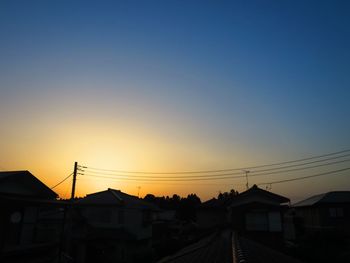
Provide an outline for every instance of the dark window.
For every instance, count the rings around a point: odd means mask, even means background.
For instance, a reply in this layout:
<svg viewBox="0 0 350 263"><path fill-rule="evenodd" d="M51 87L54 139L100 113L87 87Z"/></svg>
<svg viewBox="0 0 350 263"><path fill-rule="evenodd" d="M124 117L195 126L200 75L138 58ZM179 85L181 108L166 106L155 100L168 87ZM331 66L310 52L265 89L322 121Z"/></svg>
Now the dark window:
<svg viewBox="0 0 350 263"><path fill-rule="evenodd" d="M338 207L336 208L329 208L329 213L330 217L335 218L342 217L344 216L344 212L342 207Z"/></svg>

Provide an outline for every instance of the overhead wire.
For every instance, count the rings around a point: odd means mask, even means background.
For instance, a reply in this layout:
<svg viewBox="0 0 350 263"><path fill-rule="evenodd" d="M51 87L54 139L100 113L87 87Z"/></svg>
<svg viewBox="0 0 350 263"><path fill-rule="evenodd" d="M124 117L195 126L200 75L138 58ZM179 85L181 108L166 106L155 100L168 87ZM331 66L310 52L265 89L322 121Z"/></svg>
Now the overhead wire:
<svg viewBox="0 0 350 263"><path fill-rule="evenodd" d="M51 190L55 188L64 182L71 176L74 174L72 173L70 174L58 183L49 189L51 189Z"/></svg>
<svg viewBox="0 0 350 263"><path fill-rule="evenodd" d="M347 168L331 171L318 174L317 174L306 176L294 178L282 180L274 181L263 183L258 183L258 185L270 185L275 184L288 182L302 180L310 178L312 178L327 175L333 174L335 173L339 173L345 171L350 170L350 167L347 167Z"/></svg>
<svg viewBox="0 0 350 263"><path fill-rule="evenodd" d="M151 182L139 180L140 181L135 180L135 184L136 183L142 182L142 184L163 185L161 186L189 186L189 184L187 183L181 183L161 182L153 181ZM227 183L196 183L196 186L210 186L217 185L222 186L227 185ZM113 181L122 182L123 180L124 179L112 178L104 178L98 177L97 179L109 181ZM90 178L79 179L82 181L86 181L95 180L96 177L93 176ZM235 184L235 186L243 186L246 184Z"/></svg>
<svg viewBox="0 0 350 263"><path fill-rule="evenodd" d="M214 175L198 175L176 176L169 176L147 175L149 176L143 175L134 175L118 174L99 172L87 170L86 173L93 175L102 175L113 176L117 178L136 178L140 179L144 178L149 179L180 179L185 178L183 179L200 178L222 178L226 179L233 178L240 178L247 177L243 173L243 171L239 173L216 174ZM297 168L291 169L285 169L285 168L301 166L301 165L292 165L286 166L282 169L281 167L279 170L275 169L268 169L257 171L251 171L248 177L259 176L270 175L275 174L279 174L296 171L300 171L315 168L327 166L337 164L348 162L350 161L350 159L346 159L344 160L336 161L318 164L316 165ZM314 161L308 163L302 164L304 165L308 165L313 163L317 163L319 161ZM331 160L334 159L338 159L333 157L333 158L324 159L323 161ZM269 171L274 171L270 172L261 173L266 170ZM343 157L346 155L342 156Z"/></svg>
<svg viewBox="0 0 350 263"><path fill-rule="evenodd" d="M87 166L78 166L81 168L93 170L98 171L118 173L137 174L143 174L154 175L158 174L162 175L171 174L192 174L215 173L219 173L233 171L251 170L252 169L283 165L286 164L297 163L304 162L310 160L322 158L330 156L338 155L342 153L350 152L350 148L345 150L339 151L326 154L299 159L294 160L275 163L267 164L237 168L232 168L212 170L190 171L183 171L167 172L169 171L161 172L137 171L116 170L99 168ZM319 160L313 162L321 162L326 160L339 158L349 156L350 154L345 154L347 155L337 156L332 158ZM275 170L283 168L276 167L274 168L269 168L264 171L275 169ZM304 164L298 164L299 166Z"/></svg>
<svg viewBox="0 0 350 263"><path fill-rule="evenodd" d="M176 178L172 179L164 178L156 178L158 179L152 178L120 178L108 176L100 175L88 174L84 174L84 176L100 178L114 179L119 180L131 181L148 182L167 182L184 181L182 182L189 181L187 182L196 181L213 181L218 180L233 179L242 178L246 176L234 177L226 177L196 178ZM337 171L344 171L341 169L339 170L334 170ZM293 179L286 179L288 182L288 180L292 180L293 182ZM328 173L332 173L335 171L331 171ZM308 179L308 176L304 177ZM294 169L297 170L301 170L299 169ZM271 183L267 183L265 184L269 184ZM347 168L344 169L347 170Z"/></svg>
<svg viewBox="0 0 350 263"><path fill-rule="evenodd" d="M178 172L153 172L133 171L115 170L96 168L88 166L79 166L82 175L84 176L96 178L103 180L132 181L155 184L159 183L164 184L175 185L175 182L192 182L196 181L199 186L200 181L211 181L228 179L245 178L246 176L244 173L249 169L249 177L288 173L321 167L324 167L349 162L350 159L343 159L346 157L350 156L350 149L336 152L289 161L238 168L234 168L217 170L188 171ZM333 170L317 174L309 175L300 177L296 177L268 182L258 183L258 185L267 185L271 186L273 184L289 182L338 173L345 171L350 170L350 166L342 169ZM54 187L58 185L68 178L66 178ZM229 173L224 173L224 172L232 171Z"/></svg>

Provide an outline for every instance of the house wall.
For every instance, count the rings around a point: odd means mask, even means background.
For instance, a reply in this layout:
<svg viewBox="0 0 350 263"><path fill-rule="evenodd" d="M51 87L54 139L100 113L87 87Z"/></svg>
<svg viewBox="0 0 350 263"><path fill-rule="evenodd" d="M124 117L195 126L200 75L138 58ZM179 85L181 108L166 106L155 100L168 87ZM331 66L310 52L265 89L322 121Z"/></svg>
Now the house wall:
<svg viewBox="0 0 350 263"><path fill-rule="evenodd" d="M3 248L16 246L20 245L22 225L22 223L24 208L19 206L8 204L2 204L0 216L0 223L1 221L0 228L0 249Z"/></svg>
<svg viewBox="0 0 350 263"><path fill-rule="evenodd" d="M12 180L12 178L11 178L0 184L0 193L4 193L14 195L20 195L33 196L37 196L37 193L36 193L34 188L30 187L28 187L28 185L24 183L19 183L18 180Z"/></svg>
<svg viewBox="0 0 350 263"><path fill-rule="evenodd" d="M152 226L151 222L152 218L152 214L148 211L144 211L136 209L126 209L125 212L125 227L132 233L140 239L152 238Z"/></svg>
<svg viewBox="0 0 350 263"><path fill-rule="evenodd" d="M296 208L296 213L297 217L301 218L303 227L308 229L312 229L316 230L316 228L325 229L336 228L344 230L350 232L350 204L327 204L323 205L306 207L302 207Z"/></svg>
<svg viewBox="0 0 350 263"><path fill-rule="evenodd" d="M36 221L37 223L38 208L36 207L25 207L24 209L22 222L22 226L20 240L20 244L30 244L34 242L35 233Z"/></svg>
<svg viewBox="0 0 350 263"><path fill-rule="evenodd" d="M320 227L321 225L321 212L318 208L314 207L307 207L303 208L298 208L296 209L297 213L296 214L297 216L302 218L302 225L305 227Z"/></svg>
<svg viewBox="0 0 350 263"><path fill-rule="evenodd" d="M126 242L111 241L107 242L99 241L101 242L96 241L86 246L80 245L78 249L79 251L78 260L77 262L87 263L104 262L102 263L110 262L129 263L148 262L152 262L152 250L150 241L140 241Z"/></svg>
<svg viewBox="0 0 350 263"><path fill-rule="evenodd" d="M83 208L82 212L84 216L90 224L96 227L107 228L114 228L123 227L133 234L139 239L151 238L152 236L151 214L149 214L150 212L138 209L119 207L112 206L114 207L89 207Z"/></svg>
<svg viewBox="0 0 350 263"><path fill-rule="evenodd" d="M232 212L232 221L234 230L238 233L251 239L271 247L278 249L283 246L283 221L282 217L283 211L280 207L273 207L262 205L254 205L250 204L249 206L240 207L236 207Z"/></svg>
<svg viewBox="0 0 350 263"><path fill-rule="evenodd" d="M231 212L232 224L233 228L238 231L249 232L255 232L278 233L283 233L283 209L279 206L273 206L262 204L250 204L246 205L237 207L233 207Z"/></svg>
<svg viewBox="0 0 350 263"><path fill-rule="evenodd" d="M225 211L220 210L208 209L201 209L197 211L196 217L196 221L199 227L202 228L211 228L219 226L227 223L227 217Z"/></svg>

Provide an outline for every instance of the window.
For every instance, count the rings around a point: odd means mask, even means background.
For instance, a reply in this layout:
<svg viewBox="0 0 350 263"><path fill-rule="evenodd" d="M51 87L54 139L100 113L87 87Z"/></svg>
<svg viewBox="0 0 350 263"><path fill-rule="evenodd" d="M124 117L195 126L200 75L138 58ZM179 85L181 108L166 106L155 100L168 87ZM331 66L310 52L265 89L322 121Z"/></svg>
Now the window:
<svg viewBox="0 0 350 263"><path fill-rule="evenodd" d="M269 212L268 216L269 222L269 231L272 232L282 232L281 217L279 212Z"/></svg>
<svg viewBox="0 0 350 263"><path fill-rule="evenodd" d="M329 208L329 213L330 217L335 218L342 217L344 216L344 212L342 207L338 207L336 208Z"/></svg>
<svg viewBox="0 0 350 263"><path fill-rule="evenodd" d="M269 228L268 221L268 217L266 213L260 213L257 212L253 213L247 213L246 216L246 229L249 231L268 231L268 226Z"/></svg>

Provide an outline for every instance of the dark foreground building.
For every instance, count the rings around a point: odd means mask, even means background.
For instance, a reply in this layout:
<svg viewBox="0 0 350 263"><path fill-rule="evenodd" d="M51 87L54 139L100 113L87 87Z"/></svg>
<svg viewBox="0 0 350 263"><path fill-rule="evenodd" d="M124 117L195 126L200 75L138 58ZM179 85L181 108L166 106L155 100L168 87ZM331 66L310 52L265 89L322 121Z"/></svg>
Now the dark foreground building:
<svg viewBox="0 0 350 263"><path fill-rule="evenodd" d="M289 199L285 197L262 189L255 185L248 190L237 195L230 205L232 228L238 233L273 247L278 247L283 246L283 216L288 207Z"/></svg>
<svg viewBox="0 0 350 263"><path fill-rule="evenodd" d="M62 229L62 210L60 210L60 203L56 200L57 194L44 184L28 171L11 171L9 172L0 172L0 262L52 262L56 259L59 252L60 236Z"/></svg>

